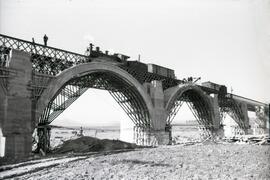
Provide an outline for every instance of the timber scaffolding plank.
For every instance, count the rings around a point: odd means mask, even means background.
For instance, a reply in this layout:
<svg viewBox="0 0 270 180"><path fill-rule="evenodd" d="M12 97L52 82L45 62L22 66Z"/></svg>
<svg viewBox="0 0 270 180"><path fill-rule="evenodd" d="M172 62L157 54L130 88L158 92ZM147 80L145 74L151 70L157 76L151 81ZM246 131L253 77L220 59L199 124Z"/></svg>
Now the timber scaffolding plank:
<svg viewBox="0 0 270 180"><path fill-rule="evenodd" d="M222 139L226 142L235 143L246 144L263 145L270 145L270 139L269 135L263 134L265 135L239 135L231 137L226 137Z"/></svg>

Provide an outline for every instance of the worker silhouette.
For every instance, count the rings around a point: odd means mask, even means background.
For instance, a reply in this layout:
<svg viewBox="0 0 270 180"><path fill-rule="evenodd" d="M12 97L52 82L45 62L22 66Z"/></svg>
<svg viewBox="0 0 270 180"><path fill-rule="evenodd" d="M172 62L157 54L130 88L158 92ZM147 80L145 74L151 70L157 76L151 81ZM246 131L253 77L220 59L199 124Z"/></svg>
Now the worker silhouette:
<svg viewBox="0 0 270 180"><path fill-rule="evenodd" d="M44 42L44 45L47 46L47 44L48 38L46 34L45 34L43 38Z"/></svg>

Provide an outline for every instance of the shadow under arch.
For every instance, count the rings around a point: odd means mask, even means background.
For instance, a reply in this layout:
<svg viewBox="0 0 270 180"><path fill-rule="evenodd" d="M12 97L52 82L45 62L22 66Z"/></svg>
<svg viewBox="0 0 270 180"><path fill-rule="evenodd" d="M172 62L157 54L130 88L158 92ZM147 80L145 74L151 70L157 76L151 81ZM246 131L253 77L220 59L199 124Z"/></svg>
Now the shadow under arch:
<svg viewBox="0 0 270 180"><path fill-rule="evenodd" d="M38 101L36 106L35 117L35 126L39 125L39 120L44 111L49 104L59 94L61 89L70 84L75 82L80 83L80 78L87 78L91 75L95 75L98 77L95 82L99 83L103 82L103 85L93 88L105 89L116 96L118 95L114 93L120 93L123 95L119 101L125 101L129 102L131 106L136 107L138 113L134 115L136 120L135 125L141 125L142 123L146 126L152 127L151 117L152 117L153 106L150 98L143 86L133 77L129 73L115 65L108 63L92 62L78 65L65 70L59 74L52 80L48 86L44 91ZM80 85L83 85L82 81L87 79L82 80Z"/></svg>
<svg viewBox="0 0 270 180"><path fill-rule="evenodd" d="M213 110L213 106L208 96L201 88L196 85L192 84L183 84L185 85L180 85L169 89L165 91L166 106L165 107L169 115L166 121L168 127L169 126L171 125L173 119L177 113L184 101L185 102L186 102L201 127L210 132L212 132L214 124L213 121L213 117L212 112L214 112Z"/></svg>

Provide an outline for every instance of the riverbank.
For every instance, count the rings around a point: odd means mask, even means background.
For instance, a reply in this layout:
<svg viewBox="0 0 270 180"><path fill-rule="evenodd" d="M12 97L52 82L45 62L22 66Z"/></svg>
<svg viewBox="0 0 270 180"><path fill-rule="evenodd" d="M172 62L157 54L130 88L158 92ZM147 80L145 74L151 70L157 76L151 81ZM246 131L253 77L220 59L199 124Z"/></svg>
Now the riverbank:
<svg viewBox="0 0 270 180"><path fill-rule="evenodd" d="M270 179L270 145L264 145L266 146L243 144L218 144L209 142L209 143L189 145L161 146L156 148L136 149L133 151L114 154L102 155L86 155L73 161L63 161L54 166L46 166L39 170L26 173L19 177L23 179L110 179Z"/></svg>

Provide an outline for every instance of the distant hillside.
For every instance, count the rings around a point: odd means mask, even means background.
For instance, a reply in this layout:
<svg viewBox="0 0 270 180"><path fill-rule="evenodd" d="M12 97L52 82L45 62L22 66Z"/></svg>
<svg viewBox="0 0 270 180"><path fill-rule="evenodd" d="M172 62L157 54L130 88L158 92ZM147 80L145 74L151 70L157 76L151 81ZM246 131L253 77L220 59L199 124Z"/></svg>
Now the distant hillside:
<svg viewBox="0 0 270 180"><path fill-rule="evenodd" d="M120 126L119 125L117 126L118 125L112 126L59 126L54 125L50 126L53 128L66 129L71 129L78 130L82 127L83 130L120 130Z"/></svg>
<svg viewBox="0 0 270 180"><path fill-rule="evenodd" d="M67 127L56 125L50 125L52 129L53 128L64 129L75 129L72 127Z"/></svg>
<svg viewBox="0 0 270 180"><path fill-rule="evenodd" d="M51 125L49 126L52 128L65 128L63 126Z"/></svg>
<svg viewBox="0 0 270 180"><path fill-rule="evenodd" d="M197 120L187 120L186 122L180 123L172 123L173 126L197 126L198 124Z"/></svg>

